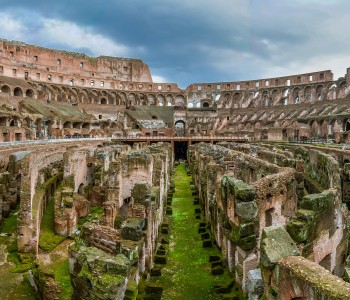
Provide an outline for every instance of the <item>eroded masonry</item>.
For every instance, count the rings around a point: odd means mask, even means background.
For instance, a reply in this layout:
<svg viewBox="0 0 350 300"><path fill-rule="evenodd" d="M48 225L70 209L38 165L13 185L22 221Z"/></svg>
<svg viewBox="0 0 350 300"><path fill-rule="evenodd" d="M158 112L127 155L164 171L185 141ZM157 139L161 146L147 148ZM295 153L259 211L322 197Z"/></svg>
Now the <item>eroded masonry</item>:
<svg viewBox="0 0 350 300"><path fill-rule="evenodd" d="M350 127L350 69L346 70L345 76L335 80L330 70L290 76L238 82L195 83L183 90L174 83L153 83L150 69L141 60L107 57L90 57L86 55L0 40L0 218L1 222L0 247L0 286L4 299L170 299L196 299L210 294L210 299L350 299L349 213L350 203L350 151L348 147Z"/></svg>

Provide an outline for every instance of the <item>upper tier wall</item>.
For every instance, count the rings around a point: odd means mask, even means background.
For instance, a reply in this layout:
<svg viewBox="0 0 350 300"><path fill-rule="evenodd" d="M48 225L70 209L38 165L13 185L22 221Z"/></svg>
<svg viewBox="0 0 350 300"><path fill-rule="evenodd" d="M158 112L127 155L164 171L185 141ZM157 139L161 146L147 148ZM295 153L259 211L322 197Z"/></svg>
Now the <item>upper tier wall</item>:
<svg viewBox="0 0 350 300"><path fill-rule="evenodd" d="M61 76L68 75L77 78L82 77L129 81L152 82L151 74L148 66L139 59L120 58L103 56L95 57L90 57L84 54L50 49L42 47L30 45L19 42L0 40L0 48L1 52L0 59L0 63L10 68L4 68L5 75L10 76L12 74L7 74L15 71L20 75L25 75L30 79L41 79L45 74L47 79L50 74L57 74Z"/></svg>

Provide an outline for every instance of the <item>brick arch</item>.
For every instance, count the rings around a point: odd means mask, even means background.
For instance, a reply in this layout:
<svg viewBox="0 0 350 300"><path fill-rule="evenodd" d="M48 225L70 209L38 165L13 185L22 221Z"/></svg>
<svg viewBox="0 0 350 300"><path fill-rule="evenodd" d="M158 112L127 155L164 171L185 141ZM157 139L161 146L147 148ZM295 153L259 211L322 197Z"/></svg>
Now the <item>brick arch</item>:
<svg viewBox="0 0 350 300"><path fill-rule="evenodd" d="M18 87L15 87L13 91L14 96L23 97L23 93L24 95L22 88Z"/></svg>
<svg viewBox="0 0 350 300"><path fill-rule="evenodd" d="M4 93L9 94L10 96L11 92L11 89L9 85L5 84L1 86L1 92Z"/></svg>

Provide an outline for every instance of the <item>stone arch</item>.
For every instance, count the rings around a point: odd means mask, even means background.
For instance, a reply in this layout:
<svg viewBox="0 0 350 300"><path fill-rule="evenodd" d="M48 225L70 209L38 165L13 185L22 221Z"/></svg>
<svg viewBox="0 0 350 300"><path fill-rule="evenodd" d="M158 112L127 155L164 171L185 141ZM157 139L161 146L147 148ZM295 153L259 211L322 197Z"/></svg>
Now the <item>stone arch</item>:
<svg viewBox="0 0 350 300"><path fill-rule="evenodd" d="M127 97L125 93L123 92L122 92L118 95L120 96L120 100L119 105L126 105L127 103L126 104L127 100Z"/></svg>
<svg viewBox="0 0 350 300"><path fill-rule="evenodd" d="M89 92L85 89L84 88L81 92L80 101L82 103L88 103L89 101Z"/></svg>
<svg viewBox="0 0 350 300"><path fill-rule="evenodd" d="M20 87L16 87L14 90L14 96L21 97L23 97L23 91Z"/></svg>
<svg viewBox="0 0 350 300"><path fill-rule="evenodd" d="M184 107L186 106L186 101L184 96L182 95L177 95L175 98L175 106L179 106Z"/></svg>
<svg viewBox="0 0 350 300"><path fill-rule="evenodd" d="M108 93L108 103L112 105L116 105L116 100L117 96L115 92L111 92L113 93Z"/></svg>
<svg viewBox="0 0 350 300"><path fill-rule="evenodd" d="M295 87L292 92L293 102L294 104L298 104L302 102L301 100L300 89L299 87Z"/></svg>
<svg viewBox="0 0 350 300"><path fill-rule="evenodd" d="M210 105L208 101L204 101L202 104L203 109L204 108L208 108Z"/></svg>
<svg viewBox="0 0 350 300"><path fill-rule="evenodd" d="M350 119L348 118L347 118L343 121L343 125L344 131L350 131Z"/></svg>
<svg viewBox="0 0 350 300"><path fill-rule="evenodd" d="M271 100L269 96L269 92L266 90L265 89L262 93L262 106L266 106L267 107L271 106Z"/></svg>
<svg viewBox="0 0 350 300"><path fill-rule="evenodd" d="M11 93L11 88L7 85L3 85L1 88L1 92L4 93L5 93L10 95Z"/></svg>
<svg viewBox="0 0 350 300"><path fill-rule="evenodd" d="M31 89L27 89L26 92L26 97L29 98L34 98L34 91Z"/></svg>
<svg viewBox="0 0 350 300"><path fill-rule="evenodd" d="M63 128L72 128L72 124L73 126L72 122L68 121L66 121L65 123L64 121Z"/></svg>
<svg viewBox="0 0 350 300"><path fill-rule="evenodd" d="M113 95L112 93L108 93L107 96L107 98L108 104L113 105L115 105L115 94Z"/></svg>
<svg viewBox="0 0 350 300"><path fill-rule="evenodd" d="M186 124L184 120L177 120L175 123L175 136L184 136L186 131Z"/></svg>
<svg viewBox="0 0 350 300"><path fill-rule="evenodd" d="M272 90L271 94L272 104L275 105L278 103L280 95L280 90L276 89L275 89L273 90Z"/></svg>
<svg viewBox="0 0 350 300"><path fill-rule="evenodd" d="M129 106L136 105L136 95L133 93L129 93L128 98L128 102Z"/></svg>
<svg viewBox="0 0 350 300"><path fill-rule="evenodd" d="M229 108L231 104L231 94L229 93L225 93L223 97L223 99L222 104L224 108Z"/></svg>
<svg viewBox="0 0 350 300"><path fill-rule="evenodd" d="M98 91L94 90L91 90L90 95L90 103L93 104L93 103L97 104L98 102Z"/></svg>
<svg viewBox="0 0 350 300"><path fill-rule="evenodd" d="M159 94L157 96L157 105L160 106L165 106L166 104L166 100L164 96L165 95Z"/></svg>
<svg viewBox="0 0 350 300"><path fill-rule="evenodd" d="M304 97L306 102L311 102L313 100L312 97L312 90L311 86L306 86L304 90Z"/></svg>
<svg viewBox="0 0 350 300"><path fill-rule="evenodd" d="M231 107L234 108L238 108L240 107L240 103L241 93L237 92L235 92L232 97L232 103Z"/></svg>
<svg viewBox="0 0 350 300"><path fill-rule="evenodd" d="M174 97L170 94L169 93L166 97L167 106L174 106Z"/></svg>
<svg viewBox="0 0 350 300"><path fill-rule="evenodd" d="M338 99L347 97L346 96L345 92L346 90L346 81L344 80L340 82L338 86L337 96L336 98Z"/></svg>
<svg viewBox="0 0 350 300"><path fill-rule="evenodd" d="M103 98L100 99L100 104L103 105L107 105L108 104L108 100L107 99L103 97Z"/></svg>
<svg viewBox="0 0 350 300"><path fill-rule="evenodd" d="M145 94L141 93L139 94L138 95L139 101L139 105L147 105L147 99Z"/></svg>
<svg viewBox="0 0 350 300"><path fill-rule="evenodd" d="M156 105L156 98L154 94L149 94L147 95L148 105L153 106L151 105Z"/></svg>
<svg viewBox="0 0 350 300"><path fill-rule="evenodd" d="M310 122L310 136L313 137L319 137L320 133L319 125L316 120L314 120Z"/></svg>
<svg viewBox="0 0 350 300"><path fill-rule="evenodd" d="M316 98L318 101L322 101L324 97L323 93L324 91L324 86L322 85L317 85L316 90Z"/></svg>
<svg viewBox="0 0 350 300"><path fill-rule="evenodd" d="M335 100L337 96L337 87L336 83L330 83L327 87L327 94L326 96L327 100Z"/></svg>

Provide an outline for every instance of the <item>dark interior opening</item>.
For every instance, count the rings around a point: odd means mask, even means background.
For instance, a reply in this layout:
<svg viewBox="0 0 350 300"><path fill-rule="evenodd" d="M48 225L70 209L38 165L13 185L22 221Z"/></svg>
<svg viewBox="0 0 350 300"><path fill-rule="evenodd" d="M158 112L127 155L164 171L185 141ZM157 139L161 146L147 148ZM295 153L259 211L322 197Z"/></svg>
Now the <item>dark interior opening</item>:
<svg viewBox="0 0 350 300"><path fill-rule="evenodd" d="M180 142L174 142L174 148L175 160L179 160L182 159L187 160L187 155L188 143L183 141L178 141Z"/></svg>

